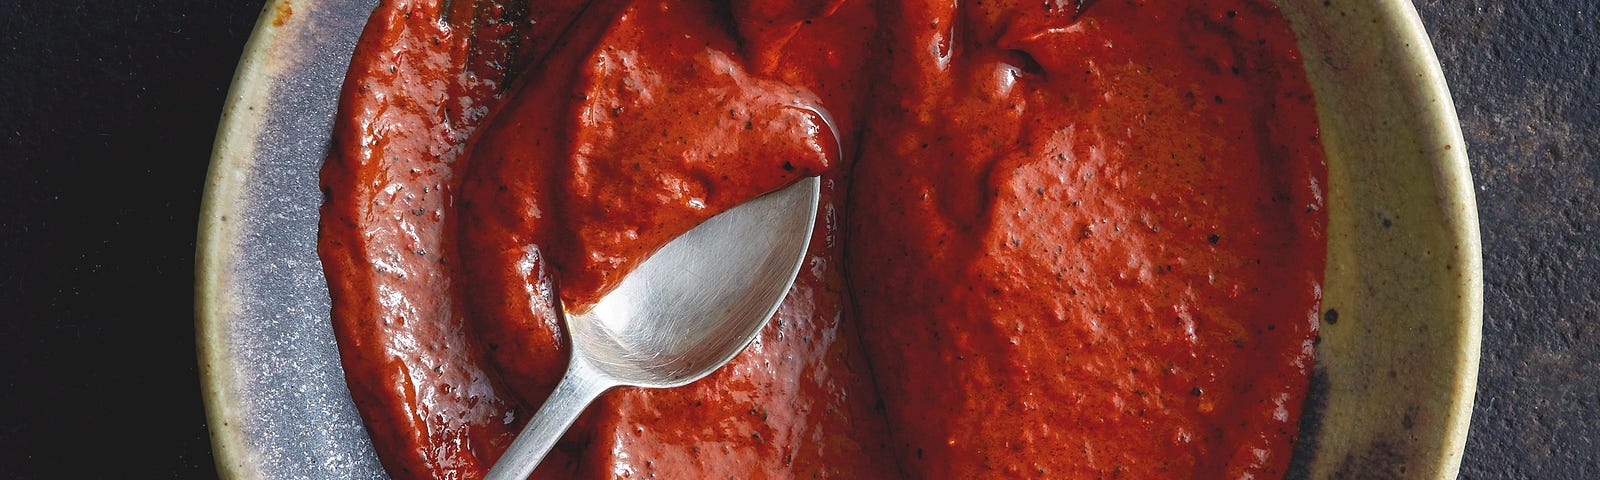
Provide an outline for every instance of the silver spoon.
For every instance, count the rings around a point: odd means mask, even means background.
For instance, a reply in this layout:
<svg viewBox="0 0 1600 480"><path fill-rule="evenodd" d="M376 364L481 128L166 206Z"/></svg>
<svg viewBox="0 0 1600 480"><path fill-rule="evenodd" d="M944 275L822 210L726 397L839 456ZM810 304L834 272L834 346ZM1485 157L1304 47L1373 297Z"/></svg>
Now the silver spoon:
<svg viewBox="0 0 1600 480"><path fill-rule="evenodd" d="M735 207L708 220L670 242L638 266L587 312L565 312L565 322L572 343L570 368L550 396L488 473L486 480L524 480L581 413L600 393L617 386L676 388L704 377L727 363L751 341L777 309L797 275L810 240L820 193L820 179L813 177Z"/></svg>

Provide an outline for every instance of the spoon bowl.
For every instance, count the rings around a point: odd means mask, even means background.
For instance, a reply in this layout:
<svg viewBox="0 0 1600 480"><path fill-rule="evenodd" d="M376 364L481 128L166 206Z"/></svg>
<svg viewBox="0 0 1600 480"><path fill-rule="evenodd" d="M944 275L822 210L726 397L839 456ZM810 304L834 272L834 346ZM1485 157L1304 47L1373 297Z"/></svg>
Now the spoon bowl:
<svg viewBox="0 0 1600 480"><path fill-rule="evenodd" d="M525 479L586 406L604 391L617 386L669 388L693 382L720 368L751 342L775 311L796 278L810 240L820 196L820 179L811 176L788 187L740 205L711 218L660 248L586 312L565 312L565 322L572 341L571 362L568 371L549 398L489 472L488 480Z"/></svg>

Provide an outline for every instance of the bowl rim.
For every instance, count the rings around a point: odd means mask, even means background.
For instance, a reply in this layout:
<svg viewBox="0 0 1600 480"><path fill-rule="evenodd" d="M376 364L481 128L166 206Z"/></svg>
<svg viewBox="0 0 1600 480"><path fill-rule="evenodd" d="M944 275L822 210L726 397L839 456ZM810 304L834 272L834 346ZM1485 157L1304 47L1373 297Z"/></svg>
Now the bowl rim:
<svg viewBox="0 0 1600 480"><path fill-rule="evenodd" d="M1409 41L1402 52L1419 76L1415 93L1428 100L1426 118L1437 119L1430 132L1436 144L1456 147L1433 152L1435 171L1443 203L1453 205L1455 215L1450 218L1454 237L1466 247L1457 256L1463 275L1457 278L1456 288L1461 294L1465 314L1461 324L1463 335L1455 347L1461 355L1459 387L1462 391L1456 396L1445 441L1449 444L1440 472L1456 478L1462 461L1476 395L1481 358L1483 286L1481 232L1466 145L1457 112L1433 44L1414 4L1409 1L1396 0L1380 4L1389 8L1392 28Z"/></svg>
<svg viewBox="0 0 1600 480"><path fill-rule="evenodd" d="M228 308L226 285L232 283L230 242L238 228L226 220L240 211L240 194L245 180L241 173L254 158L254 141L268 119L268 109L255 107L268 105L274 78L282 75L283 66L269 60L286 25L275 12L288 6L290 0L268 0L261 11L242 52L226 97L204 183L196 242L194 298L197 360L207 427L210 437L214 462L221 478L249 478L247 466L251 456L238 421L248 413L239 410L231 399L239 393L231 388L236 371L230 368L225 325L234 319Z"/></svg>
<svg viewBox="0 0 1600 480"><path fill-rule="evenodd" d="M1421 318L1405 325L1425 331L1402 333L1423 338L1450 337L1430 351L1449 357L1454 368L1446 372L1449 378L1427 378L1434 386L1452 394L1434 404L1441 413L1432 443L1438 448L1417 457L1431 456L1413 476L1432 471L1438 478L1454 478L1459 474L1475 401L1480 362L1483 308L1482 244L1474 190L1465 143L1458 116L1435 50L1415 5L1409 0L1364 0L1330 3L1275 0L1291 20L1314 9L1334 9L1350 15L1349 23L1372 21L1368 30L1378 35L1362 48L1378 57L1346 58L1318 43L1346 32L1317 32L1317 25L1294 25L1309 78L1317 68L1331 79L1366 74L1393 73L1390 82L1398 92L1358 92L1402 104L1376 106L1410 114L1401 127L1411 129L1417 142L1405 145L1418 150L1386 150L1380 146L1352 154L1352 164L1401 160L1424 161L1430 177L1437 225L1455 248L1443 250L1444 242L1423 245L1422 257L1429 256L1428 246L1443 248L1439 261L1454 275L1435 274L1426 278L1432 282L1423 293L1455 297L1439 315L1450 314L1451 332L1425 332L1426 326L1441 324ZM1326 140L1331 127L1328 111L1350 108L1343 105L1323 105L1341 95L1326 95L1312 79ZM1333 215L1330 208L1330 274L1334 271ZM1341 459L1348 467L1352 457L1318 460L1319 466L1330 468ZM1352 228L1357 233L1372 233L1378 229L1369 225ZM1407 386L1387 385L1373 390L1406 390ZM1395 158L1355 158L1361 155L1388 154ZM1384 283L1365 278L1363 287ZM1391 65L1393 70L1385 72L1372 65ZM1325 275L1324 288L1330 288L1332 275ZM1330 153L1330 184L1333 180L1333 157ZM1360 409L1370 412L1384 410L1380 406ZM1421 268L1428 262L1420 261L1410 267ZM1359 138L1361 132L1343 132ZM1384 447L1376 442L1368 447Z"/></svg>

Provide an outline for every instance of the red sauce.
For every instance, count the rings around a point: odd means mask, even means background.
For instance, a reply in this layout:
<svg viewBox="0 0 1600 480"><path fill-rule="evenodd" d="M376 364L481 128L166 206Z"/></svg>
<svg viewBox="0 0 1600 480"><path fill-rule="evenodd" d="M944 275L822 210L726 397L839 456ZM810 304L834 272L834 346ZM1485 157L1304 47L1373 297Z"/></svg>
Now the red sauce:
<svg viewBox="0 0 1600 480"><path fill-rule="evenodd" d="M353 58L326 167L321 248L347 380L385 466L396 478L479 478L561 377L568 355L556 310L590 304L654 249L709 216L811 174L826 179L819 225L801 275L772 323L731 365L690 386L665 390L618 389L600 398L535 473L537 478L972 478L976 477L1141 478L1283 476L1309 371L1324 254L1323 163L1311 97L1291 34L1276 10L1262 0L1048 2L867 0L713 2L670 0L457 1L442 15L437 0L390 0L376 9Z"/></svg>

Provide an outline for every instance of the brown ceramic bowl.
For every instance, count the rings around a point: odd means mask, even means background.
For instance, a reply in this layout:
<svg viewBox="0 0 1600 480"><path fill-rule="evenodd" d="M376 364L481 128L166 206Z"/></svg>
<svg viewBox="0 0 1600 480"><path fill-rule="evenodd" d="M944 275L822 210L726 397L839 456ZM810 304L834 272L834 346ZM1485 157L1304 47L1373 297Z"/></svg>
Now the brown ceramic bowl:
<svg viewBox="0 0 1600 480"><path fill-rule="evenodd" d="M1313 381L1290 476L1308 478L1453 478L1458 470L1470 416L1478 367L1482 284L1476 211L1459 125L1432 48L1409 0L1278 0L1298 36L1317 101L1329 167L1329 244L1324 296L1324 316ZM273 0L267 5L241 60L218 134L201 217L196 288L199 357L214 451L220 473L227 478L385 478L344 383L328 315L328 296L315 250L318 192L316 173L327 147L337 96L353 44L376 0Z"/></svg>

